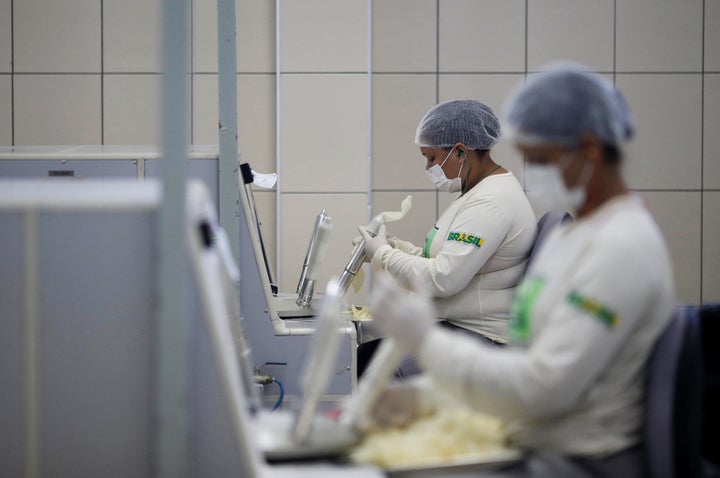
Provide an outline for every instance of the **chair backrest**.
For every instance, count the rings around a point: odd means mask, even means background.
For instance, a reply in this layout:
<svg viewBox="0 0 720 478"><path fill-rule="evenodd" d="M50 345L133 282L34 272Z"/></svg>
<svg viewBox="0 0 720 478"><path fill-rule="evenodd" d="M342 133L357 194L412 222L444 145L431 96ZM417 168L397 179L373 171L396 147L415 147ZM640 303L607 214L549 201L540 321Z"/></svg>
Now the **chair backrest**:
<svg viewBox="0 0 720 478"><path fill-rule="evenodd" d="M643 435L646 464L650 478L694 477L701 476L701 469L702 389L703 371L698 308L691 306L677 306L671 321L657 342L648 365L644 412L645 416Z"/></svg>
<svg viewBox="0 0 720 478"><path fill-rule="evenodd" d="M703 401L703 428L702 437L705 466L712 470L711 476L720 476L720 448L717 444L720 439L720 350L717 346L720 335L720 303L703 304L700 308L700 313L705 375Z"/></svg>
<svg viewBox="0 0 720 478"><path fill-rule="evenodd" d="M554 211L548 211L539 219L537 226L537 233L535 241L531 249L528 260L528 266L531 264L544 241L552 229L561 224L573 220L572 216L568 212Z"/></svg>

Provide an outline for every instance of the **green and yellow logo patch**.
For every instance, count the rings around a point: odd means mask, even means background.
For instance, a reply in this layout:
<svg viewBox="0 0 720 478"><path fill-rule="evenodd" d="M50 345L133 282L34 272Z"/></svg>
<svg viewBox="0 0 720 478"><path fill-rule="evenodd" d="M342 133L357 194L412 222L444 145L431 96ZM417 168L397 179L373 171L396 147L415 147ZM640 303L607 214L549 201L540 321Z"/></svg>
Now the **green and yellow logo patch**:
<svg viewBox="0 0 720 478"><path fill-rule="evenodd" d="M619 317L611 310L595 300L584 296L577 291L573 291L568 295L567 299L570 304L583 311L595 317L609 327L615 327L619 322Z"/></svg>
<svg viewBox="0 0 720 478"><path fill-rule="evenodd" d="M512 304L511 310L510 327L510 336L513 341L518 342L527 342L531 334L531 312L538 297L541 293L545 285L544 279L537 277L525 279L521 284L518 289Z"/></svg>
<svg viewBox="0 0 720 478"><path fill-rule="evenodd" d="M459 232L450 232L447 238L447 241L451 241L464 243L473 245L478 248L482 246L484 242L483 238L473 235L465 233Z"/></svg>

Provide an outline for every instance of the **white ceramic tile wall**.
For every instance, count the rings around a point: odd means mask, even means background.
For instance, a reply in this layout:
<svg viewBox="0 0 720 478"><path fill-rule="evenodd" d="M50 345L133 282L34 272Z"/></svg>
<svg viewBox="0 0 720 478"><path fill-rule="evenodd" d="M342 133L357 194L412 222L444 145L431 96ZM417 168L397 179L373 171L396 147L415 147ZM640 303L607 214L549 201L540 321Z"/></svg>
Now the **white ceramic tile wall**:
<svg viewBox="0 0 720 478"><path fill-rule="evenodd" d="M355 74L283 74L281 80L280 107L281 189L286 192L367 192L369 179L367 160L369 149L367 129L368 125L367 75Z"/></svg>
<svg viewBox="0 0 720 478"><path fill-rule="evenodd" d="M705 41L704 45L705 59L705 71L709 71L720 72L720 2L716 1L705 1Z"/></svg>
<svg viewBox="0 0 720 478"><path fill-rule="evenodd" d="M252 1L250 2L236 2L237 68L239 72L271 72L275 70L275 1ZM217 29L217 0L193 0L193 54L194 72L217 72L218 68Z"/></svg>
<svg viewBox="0 0 720 478"><path fill-rule="evenodd" d="M332 221L333 227L327 247L325 257L319 269L319 287L315 290L323 290L330 277L339 275L350 257L353 248L352 240L359 235L356 226L367 223L367 194L296 194L286 193L281 196L280 250L281 256L281 272L280 291L295 292L302 264L312 232L316 216L325 208Z"/></svg>
<svg viewBox="0 0 720 478"><path fill-rule="evenodd" d="M145 144L152 145L161 143L160 108L160 89L161 75L154 74L130 75L115 74L105 76L103 89L104 105L104 117L103 138L105 144Z"/></svg>
<svg viewBox="0 0 720 478"><path fill-rule="evenodd" d="M12 72L12 29L11 0L0 0L0 73Z"/></svg>
<svg viewBox="0 0 720 478"><path fill-rule="evenodd" d="M528 68L535 71L548 62L558 60L569 60L582 63L598 71L613 71L614 39L614 0L534 0L528 3L528 26L527 46Z"/></svg>
<svg viewBox="0 0 720 478"><path fill-rule="evenodd" d="M367 71L367 25L368 9L366 0L345 0L341 2L334 0L305 0L301 2L290 0L281 1L280 19L281 27L281 47L280 56L282 72L356 72Z"/></svg>
<svg viewBox="0 0 720 478"><path fill-rule="evenodd" d="M275 75L267 74L241 74L237 76L238 114L238 151L243 153L245 161L254 169L261 172L272 172L276 171L275 148ZM217 74L194 75L193 100L193 142L197 144L213 144L218 142L218 95Z"/></svg>
<svg viewBox="0 0 720 478"><path fill-rule="evenodd" d="M12 97L11 76L0 74L0 145L7 145L12 143Z"/></svg>
<svg viewBox="0 0 720 478"><path fill-rule="evenodd" d="M444 72L521 72L525 70L525 0L507 0L500 2L492 0L439 0L439 69Z"/></svg>
<svg viewBox="0 0 720 478"><path fill-rule="evenodd" d="M101 104L100 75L50 75L14 75L14 111L15 145L101 144Z"/></svg>
<svg viewBox="0 0 720 478"><path fill-rule="evenodd" d="M437 66L437 39L436 0L397 0L390 2L373 2L373 22L372 26L373 44L372 56L373 60L372 71L381 72L420 72L435 71Z"/></svg>
<svg viewBox="0 0 720 478"><path fill-rule="evenodd" d="M701 74L617 74L617 85L624 94L635 116L637 125L636 138L629 146L625 170L629 185L637 189L697 189L701 187L702 114L701 109L702 101Z"/></svg>
<svg viewBox="0 0 720 478"><path fill-rule="evenodd" d="M245 154L245 158L256 170L264 172L276 172L276 111L275 88L275 75L238 75L238 124L239 150Z"/></svg>
<svg viewBox="0 0 720 478"><path fill-rule="evenodd" d="M356 235L355 227L368 221L367 190L372 189L371 205L378 207L411 192L437 216L455 196L433 191L420 167L415 168L414 130L421 115L436 102L458 97L476 97L501 110L501 99L516 81L550 59L561 58L583 62L613 78L629 99L638 120L638 138L629 151L627 171L632 187L640 189L658 215L678 267L679 296L687 301L718 298L718 263L716 215L720 185L720 90L720 3L713 0L506 0L401 0L372 2L372 42L368 42L368 0L280 0L281 106L280 110L281 224L275 239L275 192L262 191L257 199L270 207L265 226L272 255L275 243L283 244L280 258L286 283L293 286L298 270L284 266L302 258L308 237L293 237L295 227L310 228L318 207L337 204L346 206L336 232L348 242ZM145 76L129 77L118 73L146 73L158 69L159 0L105 0L101 3L93 0L0 0L0 144L26 144L148 142L157 133L150 104L160 104ZM240 149L258 170L276 169L275 42L275 0L238 2L238 96ZM217 54L215 0L193 0L193 142L217 143L217 76ZM496 146L496 159L522 178L522 160L507 143ZM373 99L368 101L367 61L372 58ZM704 226L702 266L699 251L700 228ZM335 252L346 257L351 246L344 244ZM373 145L369 145L368 117L371 113ZM411 220L402 227L421 228L421 221ZM372 178L367 150L372 149Z"/></svg>
<svg viewBox="0 0 720 478"><path fill-rule="evenodd" d="M639 71L661 72L694 71L701 71L702 52L703 0L686 0L679 2L672 0L617 0L616 25L616 67L618 71L634 72Z"/></svg>
<svg viewBox="0 0 720 478"><path fill-rule="evenodd" d="M161 0L103 0L103 72L162 72L161 57L161 41L162 29L157 27L161 24Z"/></svg>
<svg viewBox="0 0 720 478"><path fill-rule="evenodd" d="M198 72L218 72L217 25L217 0L195 0L193 3L192 15L193 29L193 43L192 47L193 61L193 71Z"/></svg>
<svg viewBox="0 0 720 478"><path fill-rule="evenodd" d="M504 100L515 86L524 80L524 75L520 74L465 74L461 75L445 74L440 76L439 85L439 101L446 101L454 99L476 99L485 103L492 108L502 123ZM523 164L522 156L508 141L500 141L493 149L492 156L497 162L512 171L522 182Z"/></svg>
<svg viewBox="0 0 720 478"><path fill-rule="evenodd" d="M682 302L691 304L700 303L701 285L700 281L701 247L701 192L665 191L660 192L645 192L641 193L660 228L672 253L677 299Z"/></svg>
<svg viewBox="0 0 720 478"><path fill-rule="evenodd" d="M703 138L704 145L703 152L703 184L704 188L720 189L720 133L720 90L720 74L706 74L704 84L704 112L703 129L704 133Z"/></svg>
<svg viewBox="0 0 720 478"><path fill-rule="evenodd" d="M218 79L217 74L195 74L193 77L193 114L192 118L193 126L193 135L192 142L198 144L211 144L218 143ZM240 134L240 127L238 131Z"/></svg>
<svg viewBox="0 0 720 478"><path fill-rule="evenodd" d="M720 191L711 191L703 193L703 240L702 263L702 296L703 302L720 302L720 280L718 280L718 272L720 269L720 236L720 215L717 210L720 205Z"/></svg>
<svg viewBox="0 0 720 478"><path fill-rule="evenodd" d="M13 2L14 62L15 72L100 72L101 67L100 54L101 36L100 18L101 3L95 0L66 0L62 1L25 0Z"/></svg>
<svg viewBox="0 0 720 478"><path fill-rule="evenodd" d="M425 160L414 141L416 129L422 117L436 102L436 75L396 75L374 74L373 79L373 158L372 185L374 189L410 189L435 190L425 173Z"/></svg>
<svg viewBox="0 0 720 478"><path fill-rule="evenodd" d="M437 218L437 193L433 191L391 192L376 192L372 195L373 209L373 216L384 211L398 211L402 202L408 195L412 195L412 208L402 220L387 224L387 236L396 236L402 240L409 241L419 247L423 247L426 235L433 226Z"/></svg>

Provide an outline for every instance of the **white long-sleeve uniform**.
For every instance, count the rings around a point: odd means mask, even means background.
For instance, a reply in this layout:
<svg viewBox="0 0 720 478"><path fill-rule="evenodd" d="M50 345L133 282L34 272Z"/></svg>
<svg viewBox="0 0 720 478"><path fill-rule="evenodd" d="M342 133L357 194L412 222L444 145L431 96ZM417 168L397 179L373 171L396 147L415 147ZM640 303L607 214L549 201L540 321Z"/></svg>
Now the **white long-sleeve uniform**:
<svg viewBox="0 0 720 478"><path fill-rule="evenodd" d="M441 216L428 235L424 249L400 240L395 247L381 246L372 257L373 268L386 270L397 279L408 285L413 279L430 288L429 293L433 296L439 319L446 319L456 325L482 334L494 340L506 342L510 307L516 287L525 270L528 255L536 234L536 219L524 192L513 174L508 172L487 177L453 202Z"/></svg>
<svg viewBox="0 0 720 478"><path fill-rule="evenodd" d="M435 328L423 342L419 356L420 363L433 379L480 410L504 416L512 422L517 444L537 449L573 455L600 456L624 449L636 443L642 417L641 410L645 365L654 343L671 316L674 302L674 288L671 261L660 232L639 198L628 195L613 199L591 216L560 227L551 233L518 290L511 323L511 347L499 350Z"/></svg>

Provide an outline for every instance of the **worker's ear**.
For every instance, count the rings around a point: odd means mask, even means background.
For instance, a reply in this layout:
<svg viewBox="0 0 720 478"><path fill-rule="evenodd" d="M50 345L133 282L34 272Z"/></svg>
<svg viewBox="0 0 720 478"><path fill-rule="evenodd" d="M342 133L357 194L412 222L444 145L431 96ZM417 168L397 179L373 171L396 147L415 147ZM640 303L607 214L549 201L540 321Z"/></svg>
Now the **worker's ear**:
<svg viewBox="0 0 720 478"><path fill-rule="evenodd" d="M454 146L457 152L458 157L463 158L467 158L468 154L468 150L467 146L462 143L456 143Z"/></svg>

